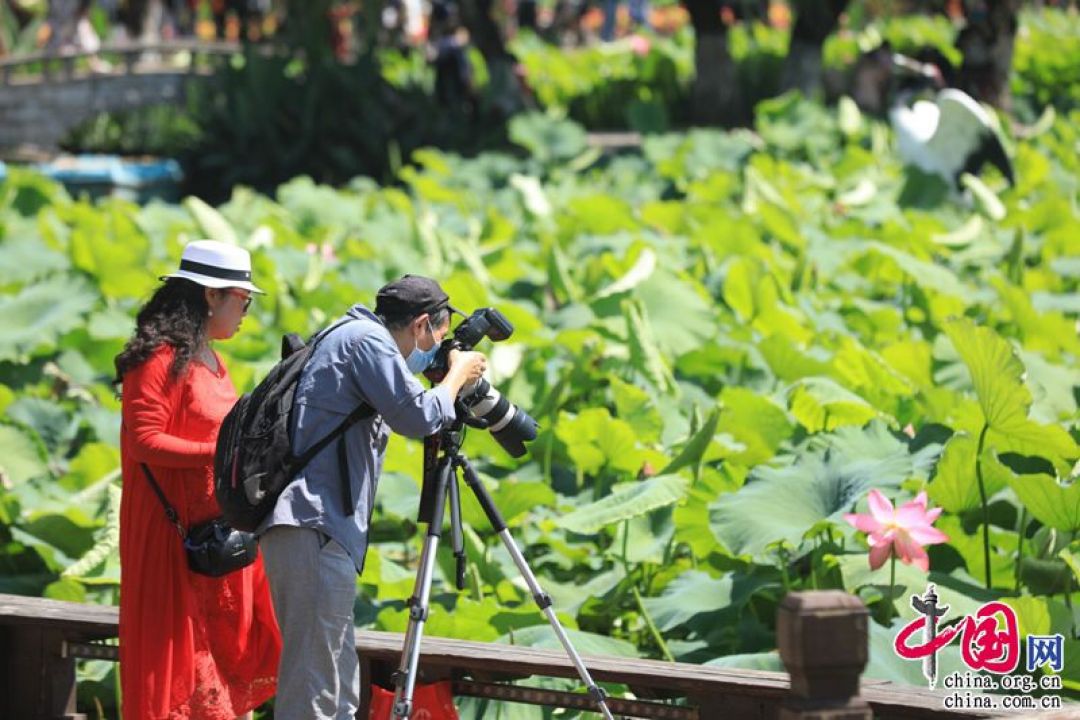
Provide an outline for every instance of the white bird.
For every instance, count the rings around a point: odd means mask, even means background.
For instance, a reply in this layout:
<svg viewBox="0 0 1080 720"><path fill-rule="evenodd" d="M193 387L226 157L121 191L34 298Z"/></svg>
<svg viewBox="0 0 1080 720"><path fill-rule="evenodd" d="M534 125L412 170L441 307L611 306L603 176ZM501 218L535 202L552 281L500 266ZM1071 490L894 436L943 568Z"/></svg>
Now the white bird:
<svg viewBox="0 0 1080 720"><path fill-rule="evenodd" d="M897 138L899 154L903 161L929 174L939 175L950 185L958 188L960 176L965 172L977 174L987 161L999 169L1010 185L1014 185L1014 171L990 116L980 104L967 94L955 88L946 88L939 91L933 101L917 100L910 108L903 101L905 93L899 93L889 112L890 121ZM940 73L937 68L894 54L893 63L924 78L940 82Z"/></svg>

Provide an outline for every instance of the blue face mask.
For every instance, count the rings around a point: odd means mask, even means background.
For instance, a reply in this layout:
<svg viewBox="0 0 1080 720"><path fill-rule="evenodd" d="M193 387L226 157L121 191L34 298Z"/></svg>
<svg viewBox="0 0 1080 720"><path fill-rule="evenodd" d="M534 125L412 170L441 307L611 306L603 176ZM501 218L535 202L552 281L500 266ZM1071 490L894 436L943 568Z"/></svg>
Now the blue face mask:
<svg viewBox="0 0 1080 720"><path fill-rule="evenodd" d="M439 347L438 342L434 342L434 333L429 319L428 324L428 328L433 340L433 344L431 348L427 350L420 350L418 341L415 341L414 349L410 353L405 360L408 370L414 374L422 372L430 366L434 359Z"/></svg>

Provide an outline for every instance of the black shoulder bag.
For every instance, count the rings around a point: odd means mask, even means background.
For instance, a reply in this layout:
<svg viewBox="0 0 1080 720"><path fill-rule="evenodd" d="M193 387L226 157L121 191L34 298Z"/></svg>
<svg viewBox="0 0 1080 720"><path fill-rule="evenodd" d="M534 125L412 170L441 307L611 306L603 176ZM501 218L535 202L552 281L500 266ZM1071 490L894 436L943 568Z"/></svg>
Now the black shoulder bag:
<svg viewBox="0 0 1080 720"><path fill-rule="evenodd" d="M254 562L258 554L258 547L255 535L230 527L221 516L185 529L180 522L176 510L168 501L146 464L142 462L141 467L165 511L166 517L176 528L182 540L190 570L196 573L213 577L219 577L240 569Z"/></svg>

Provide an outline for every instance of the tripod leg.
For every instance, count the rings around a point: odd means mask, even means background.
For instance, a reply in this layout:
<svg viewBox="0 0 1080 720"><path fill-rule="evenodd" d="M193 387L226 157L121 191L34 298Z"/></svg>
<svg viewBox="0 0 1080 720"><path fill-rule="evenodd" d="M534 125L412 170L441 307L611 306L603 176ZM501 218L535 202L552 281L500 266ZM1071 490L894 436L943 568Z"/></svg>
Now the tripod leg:
<svg viewBox="0 0 1080 720"><path fill-rule="evenodd" d="M419 568L413 594L409 601L409 620L406 632L402 657L397 671L394 675L395 693L393 712L393 720L407 720L411 714L423 626L428 616L430 592L438 543L441 535L447 488L453 480L454 467L449 457L439 465L432 514L421 555Z"/></svg>
<svg viewBox="0 0 1080 720"><path fill-rule="evenodd" d="M451 526L451 539L453 552L456 562L456 572L455 577L457 590L465 589L465 579L466 563L461 518L461 513L458 481L455 473L448 482L448 491Z"/></svg>
<svg viewBox="0 0 1080 720"><path fill-rule="evenodd" d="M483 510L513 559L518 569L529 588L537 605L541 609L577 671L584 684L606 720L614 720L606 702L606 694L593 680L581 657L577 652L557 617L552 606L552 600L542 589L523 555L519 549L494 502L466 457L458 456L458 462L463 469L465 480L476 496Z"/></svg>

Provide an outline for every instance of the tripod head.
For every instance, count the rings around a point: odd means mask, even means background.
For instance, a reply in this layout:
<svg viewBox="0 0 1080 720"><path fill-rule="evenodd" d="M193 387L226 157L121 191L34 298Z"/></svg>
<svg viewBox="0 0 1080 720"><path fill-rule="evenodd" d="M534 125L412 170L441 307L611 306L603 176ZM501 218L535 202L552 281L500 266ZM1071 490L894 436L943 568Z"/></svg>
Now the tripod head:
<svg viewBox="0 0 1080 720"><path fill-rule="evenodd" d="M467 412L456 405L455 419L440 431L424 438L423 468L420 504L418 514L418 523L430 523L433 515L436 487L440 468L448 461L453 467L460 456L460 449L464 439L464 430L468 416Z"/></svg>

